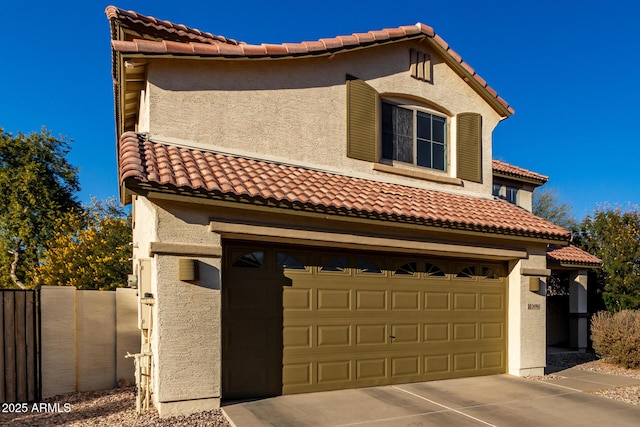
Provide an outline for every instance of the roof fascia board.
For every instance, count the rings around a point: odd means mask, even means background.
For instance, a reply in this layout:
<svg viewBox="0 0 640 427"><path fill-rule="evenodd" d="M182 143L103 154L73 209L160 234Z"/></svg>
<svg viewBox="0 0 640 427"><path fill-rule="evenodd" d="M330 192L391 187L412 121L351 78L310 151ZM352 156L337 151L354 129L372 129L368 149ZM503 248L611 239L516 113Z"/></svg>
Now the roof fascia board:
<svg viewBox="0 0 640 427"><path fill-rule="evenodd" d="M528 256L527 251L479 247L464 245L419 241L399 240L393 238L366 236L354 234L304 230L271 226L263 226L212 220L209 226L209 231L218 233L227 238L251 240L268 240L281 243L301 243L316 246L336 245L343 248L358 249L389 250L417 253L425 253L444 256L484 258L498 260L524 259Z"/></svg>
<svg viewBox="0 0 640 427"><path fill-rule="evenodd" d="M536 186L540 186L544 185L547 181L536 180L536 179L522 177L508 174L497 171L493 171L493 176L514 181L522 182L531 184Z"/></svg>
<svg viewBox="0 0 640 427"><path fill-rule="evenodd" d="M504 120L513 114L493 96L488 92L486 88L479 83L462 65L449 54L447 52L433 37L426 37L426 42L433 48L440 53L441 58L462 77L464 81L472 87L485 101L489 103Z"/></svg>

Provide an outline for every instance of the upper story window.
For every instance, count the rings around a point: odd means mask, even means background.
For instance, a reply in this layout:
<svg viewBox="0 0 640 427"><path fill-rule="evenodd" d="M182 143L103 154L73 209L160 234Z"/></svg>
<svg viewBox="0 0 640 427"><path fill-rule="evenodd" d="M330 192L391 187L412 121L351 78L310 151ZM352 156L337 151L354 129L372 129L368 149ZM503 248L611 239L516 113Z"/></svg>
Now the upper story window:
<svg viewBox="0 0 640 427"><path fill-rule="evenodd" d="M506 189L505 199L511 203L516 204L517 204L517 199L518 189L514 187L507 186Z"/></svg>
<svg viewBox="0 0 640 427"><path fill-rule="evenodd" d="M446 169L446 118L429 113L416 108L395 105L387 102L382 102L381 114L382 148L381 158L393 160L443 171Z"/></svg>
<svg viewBox="0 0 640 427"><path fill-rule="evenodd" d="M492 191L492 195L497 197L501 197L501 194L502 186L498 184L493 184Z"/></svg>
<svg viewBox="0 0 640 427"><path fill-rule="evenodd" d="M365 82L352 76L347 76L347 140L346 155L351 158L371 162L384 167L386 173L395 166L380 164L381 160L385 159L423 167L438 171L450 172L449 164L455 163L456 176L439 173L430 174L425 170L427 176L442 178L456 178L446 182L461 185L463 180L478 183L483 183L483 123L482 116L475 112L462 112L455 114L442 107L433 109L443 114L433 113L420 107L394 104L380 101L381 95L371 86ZM455 122L455 135L448 134L448 118ZM424 173L410 168L397 168L403 173ZM449 146L449 138L455 139L456 151ZM417 99L409 93L407 99ZM424 100L425 105L433 104L428 100ZM398 97L397 93L388 96Z"/></svg>
<svg viewBox="0 0 640 427"><path fill-rule="evenodd" d="M508 186L497 184L493 184L493 190L492 192L494 196L501 198L509 202L514 204L518 204L518 195L519 189L516 187Z"/></svg>

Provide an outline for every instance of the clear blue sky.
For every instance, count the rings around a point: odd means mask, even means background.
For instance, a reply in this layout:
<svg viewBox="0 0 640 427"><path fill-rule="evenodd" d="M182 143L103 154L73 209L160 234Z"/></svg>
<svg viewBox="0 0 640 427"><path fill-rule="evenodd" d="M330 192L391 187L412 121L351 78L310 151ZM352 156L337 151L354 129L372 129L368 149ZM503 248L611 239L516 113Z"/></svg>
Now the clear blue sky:
<svg viewBox="0 0 640 427"><path fill-rule="evenodd" d="M640 68L640 5L634 0L476 1L399 1L239 2L131 0L110 3L95 1L43 1L8 2L2 7L0 49L3 59L0 69L0 126L9 132L38 130L44 125L56 135L66 135L74 140L69 160L80 168L81 200L88 203L91 195L101 198L117 195L117 186L109 24L103 11L108 4L250 43L296 42L422 22L433 27L495 90L514 107L517 113L497 126L493 137L494 158L551 176L547 186L553 188L563 201L573 206L576 218L582 218L603 202L616 205L640 204L640 133L640 86L636 76Z"/></svg>

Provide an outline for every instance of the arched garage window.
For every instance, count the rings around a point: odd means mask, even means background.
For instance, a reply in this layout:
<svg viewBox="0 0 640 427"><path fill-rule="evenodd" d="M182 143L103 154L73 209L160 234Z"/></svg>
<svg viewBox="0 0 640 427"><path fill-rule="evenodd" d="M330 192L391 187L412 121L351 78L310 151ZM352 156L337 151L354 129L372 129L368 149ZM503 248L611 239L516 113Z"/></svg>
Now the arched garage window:
<svg viewBox="0 0 640 427"><path fill-rule="evenodd" d="M264 261L264 251L256 251L254 252L246 253L239 257L234 261L232 265L233 267L248 268L259 268L263 265Z"/></svg>

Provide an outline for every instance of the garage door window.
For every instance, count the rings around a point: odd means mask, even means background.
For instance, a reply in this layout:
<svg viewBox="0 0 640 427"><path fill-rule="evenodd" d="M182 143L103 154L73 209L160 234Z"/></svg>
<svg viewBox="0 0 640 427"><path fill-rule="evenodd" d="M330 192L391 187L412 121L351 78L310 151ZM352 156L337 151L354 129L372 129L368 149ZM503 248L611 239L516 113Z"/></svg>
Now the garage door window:
<svg viewBox="0 0 640 427"><path fill-rule="evenodd" d="M234 261L232 265L233 267L248 268L259 268L263 265L264 261L264 251L257 251L255 252L245 253Z"/></svg>
<svg viewBox="0 0 640 427"><path fill-rule="evenodd" d="M304 270L305 266L294 257L286 253L278 252L277 255L277 264L279 268L283 269Z"/></svg>
<svg viewBox="0 0 640 427"><path fill-rule="evenodd" d="M339 257L331 260L322 267L320 271L333 272L345 272L348 266L348 261L346 257Z"/></svg>
<svg viewBox="0 0 640 427"><path fill-rule="evenodd" d="M465 267L457 273L456 277L459 278L473 278L476 274L476 270L475 266L468 266L466 267Z"/></svg>
<svg viewBox="0 0 640 427"><path fill-rule="evenodd" d="M405 264L399 268L394 272L394 274L399 275L413 275L416 273L417 269L417 263L415 262L410 262Z"/></svg>
<svg viewBox="0 0 640 427"><path fill-rule="evenodd" d="M434 264L428 263L427 262L425 272L426 270L426 275L430 277L445 277L446 275L444 271L439 267Z"/></svg>
<svg viewBox="0 0 640 427"><path fill-rule="evenodd" d="M374 274L382 274L382 271L377 265L370 261L366 259L362 258L358 258L358 264L359 272L363 273Z"/></svg>
<svg viewBox="0 0 640 427"><path fill-rule="evenodd" d="M487 279L491 279L496 280L501 278L493 268L487 266L483 266L482 269L482 278Z"/></svg>

